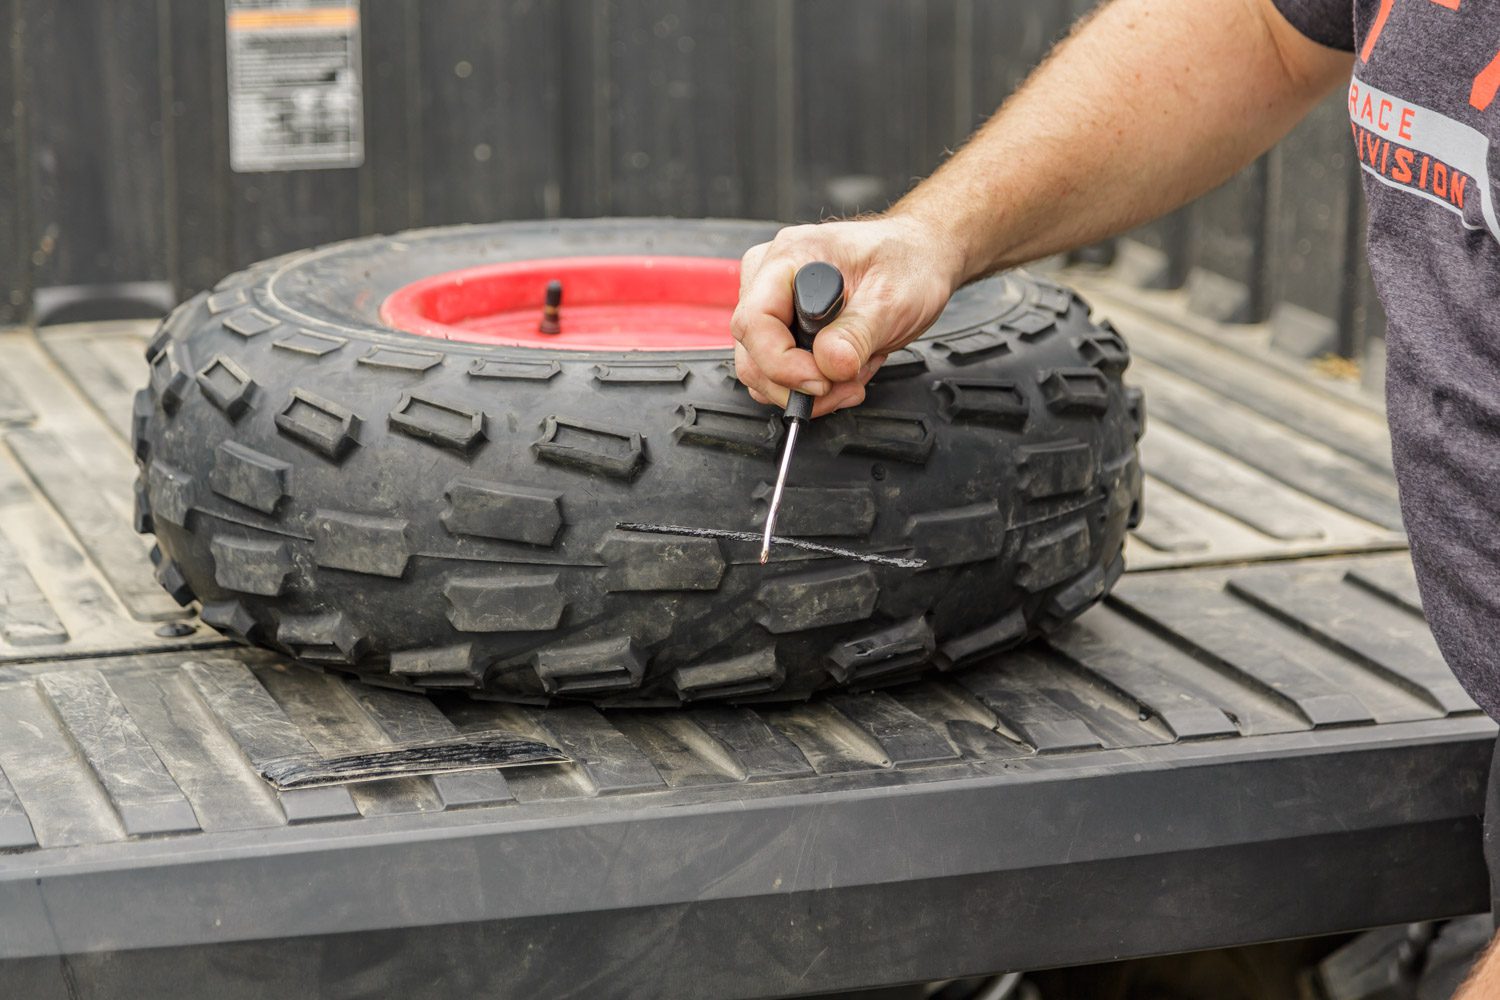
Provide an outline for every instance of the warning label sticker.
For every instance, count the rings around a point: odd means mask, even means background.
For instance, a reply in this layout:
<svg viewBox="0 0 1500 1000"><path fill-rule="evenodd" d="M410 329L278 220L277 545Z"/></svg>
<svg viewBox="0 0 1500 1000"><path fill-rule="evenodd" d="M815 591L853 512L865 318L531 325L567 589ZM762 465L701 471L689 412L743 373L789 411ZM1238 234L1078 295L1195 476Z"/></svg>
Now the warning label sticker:
<svg viewBox="0 0 1500 1000"><path fill-rule="evenodd" d="M360 9L357 0L226 0L229 132L231 169L237 172L356 167L363 161L363 118L359 46Z"/></svg>

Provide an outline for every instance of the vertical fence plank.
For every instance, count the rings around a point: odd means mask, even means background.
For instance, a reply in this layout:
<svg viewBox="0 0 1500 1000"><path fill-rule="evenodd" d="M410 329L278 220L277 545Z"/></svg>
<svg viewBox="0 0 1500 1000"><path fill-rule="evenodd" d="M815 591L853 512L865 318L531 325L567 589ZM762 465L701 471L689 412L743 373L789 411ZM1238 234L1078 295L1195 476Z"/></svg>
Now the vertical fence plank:
<svg viewBox="0 0 1500 1000"><path fill-rule="evenodd" d="M795 214L794 147L795 95L793 31L793 0L766 0L752 4L731 5L737 42L733 55L734 85L740 104L742 214L747 217L789 221Z"/></svg>
<svg viewBox="0 0 1500 1000"><path fill-rule="evenodd" d="M169 0L168 55L170 103L164 159L168 173L168 189L175 226L169 246L171 273L180 298L212 286L229 269L227 180L228 172L227 85L225 62L224 4L213 0Z"/></svg>
<svg viewBox="0 0 1500 1000"><path fill-rule="evenodd" d="M1013 0L1005 3L977 2L973 8L972 55L974 125L988 117L1037 65L1068 26L1069 19L1062 5L1054 0Z"/></svg>
<svg viewBox="0 0 1500 1000"><path fill-rule="evenodd" d="M1258 323L1268 318L1267 249L1269 234L1269 170L1267 158L1263 156L1215 190L1204 196L1194 207L1194 266L1189 278L1189 305L1194 311L1217 320L1234 323Z"/></svg>
<svg viewBox="0 0 1500 1000"><path fill-rule="evenodd" d="M391 233L417 225L420 218L419 178L422 167L421 149L416 139L420 126L417 31L421 0L382 0L362 5L362 45L365 130L364 135L365 161L359 171L359 194L360 230L365 233Z"/></svg>
<svg viewBox="0 0 1500 1000"><path fill-rule="evenodd" d="M20 99L19 85L21 80L24 31L23 0L0 0L0 50L8 55L5 64L0 66L0 327L23 322L29 317L30 293L30 248L24 207L25 193L23 166L28 155L25 139L25 106Z"/></svg>
<svg viewBox="0 0 1500 1000"><path fill-rule="evenodd" d="M842 0L807 0L794 6L796 121L797 214L801 219L882 209L909 188L918 164L935 163L943 144L930 148L926 118L934 111L923 92L927 76L929 11L901 0L869 0L859 5L857 15ZM937 102L952 109L951 88ZM953 7L952 1L928 6Z"/></svg>
<svg viewBox="0 0 1500 1000"><path fill-rule="evenodd" d="M1351 222L1348 186L1352 159L1343 100L1337 94L1322 102L1270 155L1275 222L1269 256L1274 268L1272 319L1276 346L1303 357L1333 352L1341 346L1340 322L1345 306L1346 277L1349 273L1347 230Z"/></svg>
<svg viewBox="0 0 1500 1000"><path fill-rule="evenodd" d="M421 4L419 31L420 59L423 223L428 225L556 216L560 203L559 160L559 78L573 60L562 52L562 19L556 2L536 2L501 6L484 0L428 0Z"/></svg>
<svg viewBox="0 0 1500 1000"><path fill-rule="evenodd" d="M31 0L23 5L27 33L20 50L24 68L23 98L27 106L31 220L38 240L33 274L35 287L161 279L166 273L160 215L163 187L158 148L162 126L158 71L157 7L154 0L119 0L102 8Z"/></svg>
<svg viewBox="0 0 1500 1000"><path fill-rule="evenodd" d="M609 51L611 213L621 215L738 216L746 201L741 167L751 152L745 147L747 105L758 95L736 92L736 21L727 5L693 3L688 0L622 0L613 6L609 23Z"/></svg>
<svg viewBox="0 0 1500 1000"><path fill-rule="evenodd" d="M557 116L561 215L577 218L608 215L611 203L610 50L610 4L605 0L574 0L563 4L559 27L559 52L565 54L567 68L559 82L560 109Z"/></svg>
<svg viewBox="0 0 1500 1000"><path fill-rule="evenodd" d="M159 167L165 123L160 75L161 5L154 0L116 0L105 7L99 62L104 75L101 99L104 117L100 154L106 162L101 171L109 263L107 273L113 281L164 280L168 275L162 208L166 183ZM95 280L92 275L83 275L83 284Z"/></svg>
<svg viewBox="0 0 1500 1000"><path fill-rule="evenodd" d="M228 236L231 268L241 268L261 259L358 235L361 231L360 190L360 169L351 167L230 172L226 176L229 211ZM404 130L399 118L382 123L382 128ZM365 132L369 132L370 109L365 107ZM369 67L360 65L361 89ZM360 27L362 45L365 27L362 16ZM367 3L360 5L366 10L376 5Z"/></svg>

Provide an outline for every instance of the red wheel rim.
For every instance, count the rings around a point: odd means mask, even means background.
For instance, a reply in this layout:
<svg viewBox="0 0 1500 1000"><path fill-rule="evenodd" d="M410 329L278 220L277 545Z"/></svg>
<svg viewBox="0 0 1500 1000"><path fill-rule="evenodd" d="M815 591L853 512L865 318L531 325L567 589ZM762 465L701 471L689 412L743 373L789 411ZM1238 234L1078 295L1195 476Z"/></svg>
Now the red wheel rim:
<svg viewBox="0 0 1500 1000"><path fill-rule="evenodd" d="M387 326L421 336L491 345L586 351L645 351L722 350L733 346L729 323L738 298L739 260L706 257L618 256L558 258L481 266L434 275L399 288L384 301L379 315ZM563 287L557 334L539 331L547 284L559 280Z"/></svg>

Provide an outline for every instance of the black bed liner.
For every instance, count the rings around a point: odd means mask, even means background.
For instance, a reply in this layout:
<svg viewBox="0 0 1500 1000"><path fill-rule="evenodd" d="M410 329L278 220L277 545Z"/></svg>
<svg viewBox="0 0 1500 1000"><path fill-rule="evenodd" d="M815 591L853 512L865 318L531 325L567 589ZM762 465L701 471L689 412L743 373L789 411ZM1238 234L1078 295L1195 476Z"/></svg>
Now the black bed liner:
<svg viewBox="0 0 1500 1000"><path fill-rule="evenodd" d="M1380 418L1369 403L1178 328L1156 306L1102 285L1093 297L1132 339L1149 405L1147 516L1128 554L1131 570L1110 599L1053 642L913 686L786 707L600 712L592 708L533 709L423 698L367 688L225 644L161 599L129 522L128 394L142 375L139 327L95 326L0 334L0 537L0 941L0 988L13 996L461 996L777 996L1253 942L1480 911L1488 904L1478 827L1494 727L1455 684L1426 632L1403 544ZM574 763L275 792L255 772L264 761L498 730L559 746Z"/></svg>

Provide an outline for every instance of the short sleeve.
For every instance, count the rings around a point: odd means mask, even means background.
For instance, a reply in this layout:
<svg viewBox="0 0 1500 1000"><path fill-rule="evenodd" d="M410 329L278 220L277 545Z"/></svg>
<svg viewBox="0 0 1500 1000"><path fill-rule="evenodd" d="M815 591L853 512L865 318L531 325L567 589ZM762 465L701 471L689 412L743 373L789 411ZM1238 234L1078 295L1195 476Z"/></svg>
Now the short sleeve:
<svg viewBox="0 0 1500 1000"><path fill-rule="evenodd" d="M1355 47L1354 14L1354 0L1273 0L1280 13L1301 33L1313 41L1328 47L1352 52Z"/></svg>

